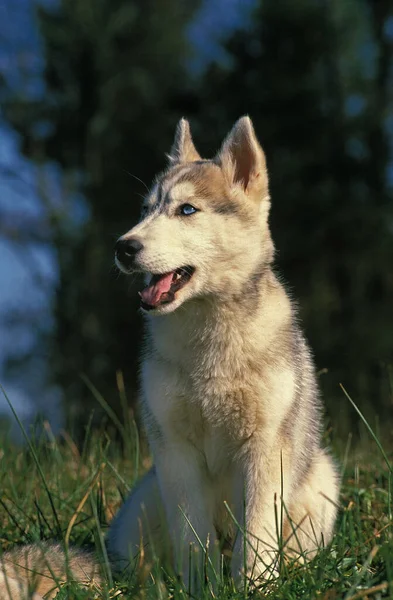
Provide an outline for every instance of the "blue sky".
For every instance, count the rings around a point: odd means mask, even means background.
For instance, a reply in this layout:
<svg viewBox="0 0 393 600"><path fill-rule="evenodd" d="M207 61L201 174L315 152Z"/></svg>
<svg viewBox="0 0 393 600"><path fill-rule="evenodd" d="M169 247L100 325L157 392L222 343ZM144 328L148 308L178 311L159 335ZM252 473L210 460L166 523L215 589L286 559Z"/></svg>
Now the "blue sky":
<svg viewBox="0 0 393 600"><path fill-rule="evenodd" d="M33 345L35 330L22 325L11 331L7 325L11 312L16 308L22 312L33 312L37 314L37 320L51 322L51 303L57 277L55 256L50 248L31 245L27 248L20 244L11 243L2 238L0 229L0 378L21 418L28 423L37 411L45 411L55 430L61 423L60 392L56 389L47 389L42 383L45 376L45 365L38 362L31 373L17 382L6 380L3 368L4 360L15 347L28 350ZM7 84L37 97L45 93L45 88L42 79L43 60L40 39L34 16L34 6L32 0L4 0L0 4L0 72L6 75ZM18 137L3 120L0 111L0 218L9 222L45 219L46 213L36 189L36 168L20 155ZM196 19L189 28L189 37L197 52L192 68L199 72L213 56L219 60L226 59L220 43L234 28L246 26L254 0L205 0ZM8 413L8 408L4 398L0 395L0 413ZM8 172L14 172L16 177L10 176Z"/></svg>

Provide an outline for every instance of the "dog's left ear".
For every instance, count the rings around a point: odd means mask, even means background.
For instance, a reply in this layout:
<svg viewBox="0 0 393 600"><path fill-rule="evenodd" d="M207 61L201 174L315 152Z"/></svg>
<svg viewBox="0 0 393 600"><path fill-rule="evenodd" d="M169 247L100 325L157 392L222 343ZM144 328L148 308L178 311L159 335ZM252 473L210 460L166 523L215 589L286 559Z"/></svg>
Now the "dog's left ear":
<svg viewBox="0 0 393 600"><path fill-rule="evenodd" d="M189 122L186 119L182 118L179 122L177 126L174 140L170 154L168 157L171 163L180 163L193 162L201 159L201 158L194 145L191 134Z"/></svg>
<svg viewBox="0 0 393 600"><path fill-rule="evenodd" d="M268 195L268 178L267 174L265 156L255 134L251 119L247 116L242 116L235 124L225 140L216 158L231 186L234 185L240 186L247 195L254 196L258 199L262 199Z"/></svg>

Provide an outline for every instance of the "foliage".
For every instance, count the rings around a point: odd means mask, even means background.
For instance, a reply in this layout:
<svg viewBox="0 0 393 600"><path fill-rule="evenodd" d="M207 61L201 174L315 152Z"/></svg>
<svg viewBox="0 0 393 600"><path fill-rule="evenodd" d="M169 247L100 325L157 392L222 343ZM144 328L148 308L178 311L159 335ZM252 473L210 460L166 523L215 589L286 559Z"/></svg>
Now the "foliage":
<svg viewBox="0 0 393 600"><path fill-rule="evenodd" d="M143 196L155 173L165 166L164 153L169 150L175 122L182 112L191 117L197 143L207 157L212 155L234 120L244 113L250 113L267 154L272 198L272 224L279 267L300 301L301 315L322 372L321 382L334 425L348 431L340 382L349 385L368 415L376 413L383 419L391 408L392 393L385 368L393 361L393 348L390 328L393 276L391 148L392 98L392 3L388 0L315 1L259 0L246 30L236 31L226 44L226 63L212 65L201 79L186 71L186 60L190 50L185 31L198 6L198 1L63 0L58 9L40 8L40 21L46 60L44 100L14 97L8 102L7 117L22 135L24 152L40 164L53 160L61 165L66 185L83 194L86 222L76 223L67 204L50 221L59 267L59 280L54 306L55 330L46 352L54 381L62 387L69 414L83 421L92 396L78 375L85 373L116 408L115 373L122 369L128 386L135 390L141 326L137 311L137 282L131 281L129 295L125 283L111 270L114 240L136 221L139 210L138 194Z"/></svg>

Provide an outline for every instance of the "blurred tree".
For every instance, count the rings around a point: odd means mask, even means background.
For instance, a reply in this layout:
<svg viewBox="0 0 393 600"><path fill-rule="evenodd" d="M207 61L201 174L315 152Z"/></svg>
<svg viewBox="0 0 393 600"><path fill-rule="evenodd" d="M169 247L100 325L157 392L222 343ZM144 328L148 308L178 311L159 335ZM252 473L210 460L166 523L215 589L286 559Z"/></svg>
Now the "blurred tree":
<svg viewBox="0 0 393 600"><path fill-rule="evenodd" d="M277 245L279 267L301 300L302 314L319 366L329 371L321 380L330 408L335 413L347 403L338 385L341 381L369 414L391 410L386 364L393 362L392 319L393 273L393 245L392 158L388 135L393 119L392 92L393 5L390 0L322 1L262 0L256 5L252 29L237 33L227 42L227 64L212 66L206 75L200 98L204 148L208 155L237 117L245 112L251 115L267 155L272 198L272 224Z"/></svg>
<svg viewBox="0 0 393 600"><path fill-rule="evenodd" d="M49 347L50 371L54 380L63 388L70 420L86 422L93 402L92 395L80 378L80 372L88 377L111 405L117 405L115 372L122 369L134 392L139 344L140 320L137 316L137 283L132 281L130 295L125 294L125 279L118 280L113 266L113 246L118 235L125 232L137 219L140 204L138 194L142 195L157 170L164 167L164 153L169 150L175 123L178 117L176 95L183 88L186 75L185 65L189 47L185 35L186 27L199 5L198 0L185 3L180 0L62 0L58 8L40 8L38 16L44 44L46 93L44 101L12 96L7 103L7 118L22 135L24 153L39 163L57 162L63 169L65 186L84 195L79 200L79 222L72 207L65 202L52 213L51 229L59 266L59 280L55 302L55 332ZM43 194L50 200L50 191L46 187Z"/></svg>
<svg viewBox="0 0 393 600"><path fill-rule="evenodd" d="M119 282L111 271L114 239L136 220L139 205L135 192L143 194L153 175L163 166L163 154L168 151L176 119L182 114L191 115L197 144L210 157L236 118L245 113L250 113L267 154L273 202L272 224L278 249L278 264L299 298L307 330L319 367L329 369L321 380L332 413L347 404L337 384L342 381L364 409L383 411L390 399L385 364L393 362L393 347L390 328L393 275L391 150L388 134L392 121L392 3L388 0L319 0L257 0L249 31L238 31L226 44L226 62L211 66L201 80L191 80L185 69L188 46L184 30L197 9L198 1L163 0L62 0L59 10L40 9L40 20L45 47L47 92L45 102L13 98L6 113L22 135L25 153L39 162L56 161L62 166L69 188L83 191L85 214L77 218L67 203L52 213L51 228L59 262L59 282L55 305L56 334L51 344L52 378L62 386L71 416L88 415L91 395L77 375L83 371L112 405L116 405L115 370L122 369L134 390L140 326L137 309L137 284L132 281L129 297L124 292L124 279Z"/></svg>

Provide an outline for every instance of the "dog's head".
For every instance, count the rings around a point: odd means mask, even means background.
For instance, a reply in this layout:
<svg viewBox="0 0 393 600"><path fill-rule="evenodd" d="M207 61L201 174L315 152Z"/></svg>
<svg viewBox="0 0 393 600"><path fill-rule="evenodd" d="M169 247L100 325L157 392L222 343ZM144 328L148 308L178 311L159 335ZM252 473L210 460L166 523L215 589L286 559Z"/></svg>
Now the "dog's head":
<svg viewBox="0 0 393 600"><path fill-rule="evenodd" d="M145 201L140 222L118 240L116 247L116 265L125 273L143 272L146 276L146 287L140 292L142 309L162 314L171 312L190 298L219 296L223 299L247 294L272 260L273 248L267 223L269 207L268 183L264 153L258 142L250 118L242 117L234 126L214 160L202 160L193 143L188 122L183 119L179 122L170 156L170 168L159 177Z"/></svg>

